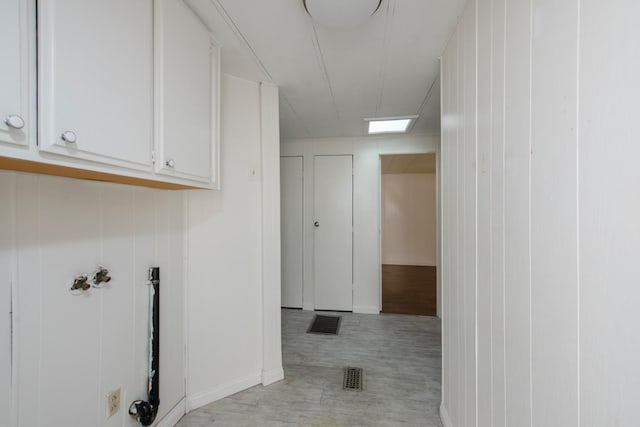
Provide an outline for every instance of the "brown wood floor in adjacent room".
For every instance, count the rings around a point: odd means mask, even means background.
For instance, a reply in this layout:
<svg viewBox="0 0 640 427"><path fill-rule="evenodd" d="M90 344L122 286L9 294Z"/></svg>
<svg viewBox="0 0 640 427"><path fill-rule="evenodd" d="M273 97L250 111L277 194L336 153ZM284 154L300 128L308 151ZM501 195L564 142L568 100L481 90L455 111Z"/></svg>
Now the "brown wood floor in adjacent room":
<svg viewBox="0 0 640 427"><path fill-rule="evenodd" d="M392 313L437 316L437 275L435 266L382 265L382 313Z"/></svg>

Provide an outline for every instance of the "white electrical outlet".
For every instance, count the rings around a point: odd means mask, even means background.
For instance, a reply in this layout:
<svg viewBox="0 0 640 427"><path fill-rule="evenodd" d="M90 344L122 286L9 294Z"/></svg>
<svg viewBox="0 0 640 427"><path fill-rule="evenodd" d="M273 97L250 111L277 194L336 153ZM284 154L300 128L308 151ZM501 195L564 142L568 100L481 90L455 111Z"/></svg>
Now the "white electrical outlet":
<svg viewBox="0 0 640 427"><path fill-rule="evenodd" d="M110 418L118 412L120 408L121 392L120 387L107 395L107 418Z"/></svg>

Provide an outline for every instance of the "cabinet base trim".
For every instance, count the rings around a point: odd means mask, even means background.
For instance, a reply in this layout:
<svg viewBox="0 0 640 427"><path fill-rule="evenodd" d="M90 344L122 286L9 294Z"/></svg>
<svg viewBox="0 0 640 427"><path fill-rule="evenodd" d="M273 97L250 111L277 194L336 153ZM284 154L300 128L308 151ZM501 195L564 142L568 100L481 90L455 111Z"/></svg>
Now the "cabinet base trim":
<svg viewBox="0 0 640 427"><path fill-rule="evenodd" d="M93 171L52 164L38 162L27 160L4 157L0 157L0 169L22 172L57 176L80 179L115 183L138 186L160 189L173 190L195 189L200 187L184 185L133 177Z"/></svg>

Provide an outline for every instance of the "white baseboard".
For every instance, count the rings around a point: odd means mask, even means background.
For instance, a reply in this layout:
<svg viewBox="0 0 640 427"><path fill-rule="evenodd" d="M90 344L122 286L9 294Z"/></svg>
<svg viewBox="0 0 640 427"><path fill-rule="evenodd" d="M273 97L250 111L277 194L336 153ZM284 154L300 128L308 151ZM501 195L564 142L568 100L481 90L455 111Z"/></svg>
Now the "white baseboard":
<svg viewBox="0 0 640 427"><path fill-rule="evenodd" d="M453 425L450 419L446 409L443 403L440 406L440 417L444 427L453 427Z"/></svg>
<svg viewBox="0 0 640 427"><path fill-rule="evenodd" d="M262 379L262 373L258 373L252 375L229 382L229 383L187 396L187 412L194 410L211 403L261 383Z"/></svg>
<svg viewBox="0 0 640 427"><path fill-rule="evenodd" d="M262 385L267 386L283 379L284 379L284 372L282 367L274 369L267 371L263 371L262 376Z"/></svg>
<svg viewBox="0 0 640 427"><path fill-rule="evenodd" d="M186 400L187 399L183 398L156 424L156 427L173 427L176 425L186 412Z"/></svg>
<svg viewBox="0 0 640 427"><path fill-rule="evenodd" d="M365 314L379 314L380 312L379 307L377 306L353 306L353 311L354 313Z"/></svg>

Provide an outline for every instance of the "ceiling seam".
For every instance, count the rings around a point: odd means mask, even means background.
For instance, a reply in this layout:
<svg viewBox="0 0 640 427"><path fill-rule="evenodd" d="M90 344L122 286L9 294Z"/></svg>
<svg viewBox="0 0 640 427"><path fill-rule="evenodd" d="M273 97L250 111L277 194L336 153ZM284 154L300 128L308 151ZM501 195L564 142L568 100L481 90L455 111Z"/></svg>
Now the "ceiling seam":
<svg viewBox="0 0 640 427"><path fill-rule="evenodd" d="M254 60L260 69L268 78L271 82L275 83L274 79L259 56L254 49L225 8L219 0L212 0L213 5L218 11L234 34L250 53L253 57ZM291 103L281 91L279 91L279 96L289 108L298 121L307 136L312 136L304 121Z"/></svg>
<svg viewBox="0 0 640 427"><path fill-rule="evenodd" d="M319 56L319 60L321 64L321 69L326 81L329 91L330 95L338 120L340 120L340 112L335 98L326 64L322 50L317 33L315 25L309 17L312 28L314 37L314 46Z"/></svg>
<svg viewBox="0 0 640 427"><path fill-rule="evenodd" d="M269 72L261 59L257 54L247 39L244 35L240 30L235 22L221 3L220 0L211 0L214 6L223 17L228 25L232 30L241 43L246 47L253 57L255 62L264 74L269 78L270 82L275 83L273 77Z"/></svg>
<svg viewBox="0 0 640 427"><path fill-rule="evenodd" d="M416 115L421 116L422 113L426 105L430 99L433 91L433 89L436 83L440 78L440 74L438 74L432 82L424 98L422 103L419 108L416 114Z"/></svg>
<svg viewBox="0 0 640 427"><path fill-rule="evenodd" d="M379 94L378 97L378 101L376 104L375 117L379 116L382 105L384 93L384 88L386 79L389 45L389 36L395 15L395 7L396 3L395 0L388 0L386 13L387 17L387 21L385 25L384 42L384 52L380 72L380 77L381 81Z"/></svg>

